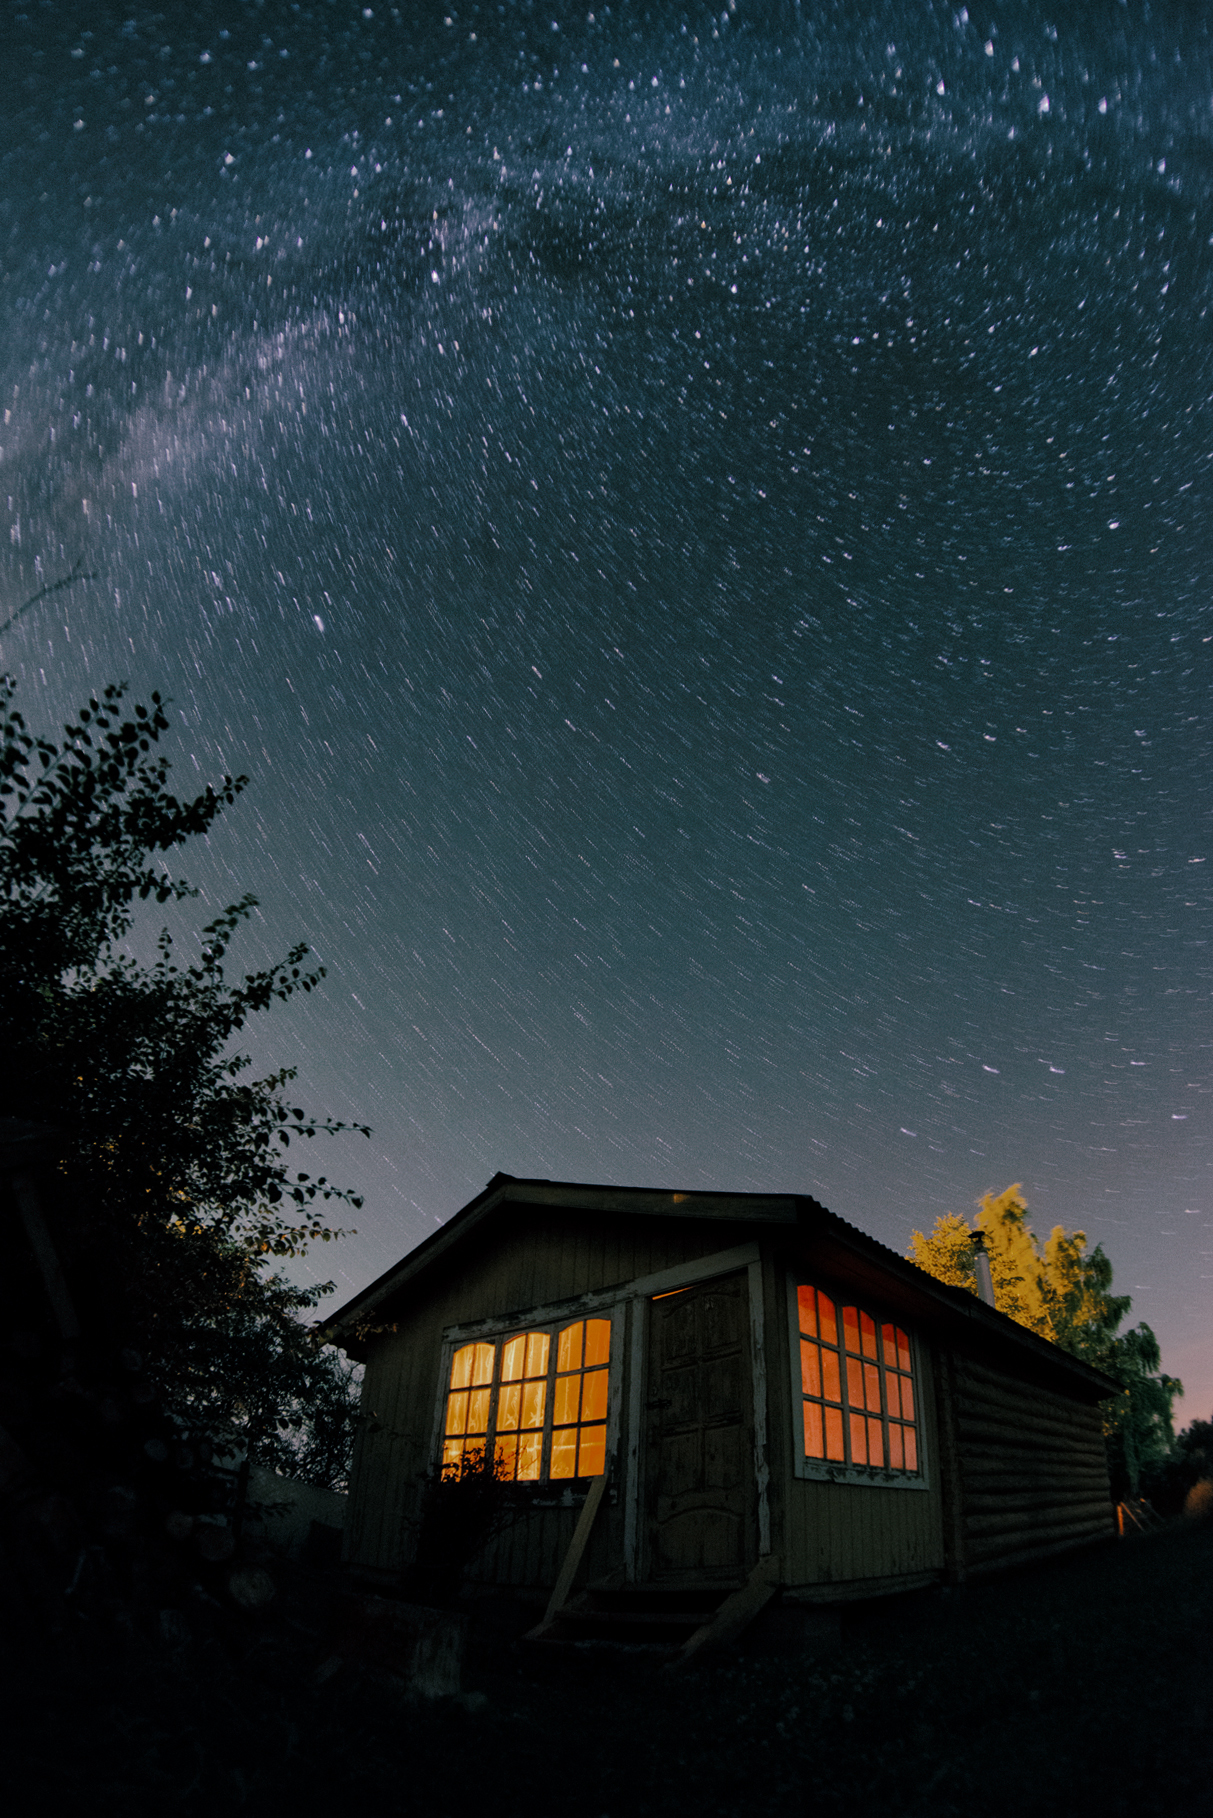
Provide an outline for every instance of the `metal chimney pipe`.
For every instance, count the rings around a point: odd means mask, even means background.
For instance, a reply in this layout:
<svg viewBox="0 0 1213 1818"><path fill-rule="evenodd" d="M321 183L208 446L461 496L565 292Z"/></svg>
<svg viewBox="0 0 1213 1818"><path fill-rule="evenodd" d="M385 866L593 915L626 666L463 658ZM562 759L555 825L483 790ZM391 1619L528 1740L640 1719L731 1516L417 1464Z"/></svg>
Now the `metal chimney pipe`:
<svg viewBox="0 0 1213 1818"><path fill-rule="evenodd" d="M988 1254L986 1250L984 1233L978 1231L973 1234L972 1241L974 1253L974 1262L979 1298L992 1307L996 1305Z"/></svg>

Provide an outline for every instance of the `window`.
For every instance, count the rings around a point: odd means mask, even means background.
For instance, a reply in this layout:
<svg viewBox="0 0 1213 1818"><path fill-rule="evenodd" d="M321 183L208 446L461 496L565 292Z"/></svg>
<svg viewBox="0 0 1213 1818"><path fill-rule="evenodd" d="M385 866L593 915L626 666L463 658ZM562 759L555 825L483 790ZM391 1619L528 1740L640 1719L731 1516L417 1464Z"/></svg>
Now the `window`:
<svg viewBox="0 0 1213 1818"><path fill-rule="evenodd" d="M797 1291L805 1458L906 1474L918 1472L918 1450L911 1350L907 1333L891 1323L882 1323L858 1307L840 1305L812 1286L800 1286Z"/></svg>
<svg viewBox="0 0 1213 1818"><path fill-rule="evenodd" d="M558 1329L521 1332L494 1342L471 1343L456 1349L452 1359L444 1427L442 1469L457 1470L463 1458L492 1446L502 1475L515 1481L544 1481L601 1475L605 1469L611 1321L591 1318Z"/></svg>

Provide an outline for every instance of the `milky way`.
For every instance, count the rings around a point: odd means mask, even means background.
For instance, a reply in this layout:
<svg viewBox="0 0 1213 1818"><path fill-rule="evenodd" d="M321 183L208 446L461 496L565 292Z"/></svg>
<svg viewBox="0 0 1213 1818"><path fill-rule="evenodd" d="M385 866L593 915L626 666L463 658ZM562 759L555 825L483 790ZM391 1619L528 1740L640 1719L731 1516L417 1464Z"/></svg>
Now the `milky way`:
<svg viewBox="0 0 1213 1818"><path fill-rule="evenodd" d="M0 211L3 257L0 618L63 578L0 637L29 719L48 730L108 678L174 697L176 778L247 770L253 786L192 866L212 907L254 888L263 902L247 963L306 938L330 969L324 993L266 1024L257 1061L298 1065L304 1102L375 1126L325 1159L368 1196L337 1269L358 1286L444 1219L495 1171L631 1184L807 1192L901 1250L912 1228L1019 1179L1039 1229L1061 1220L1102 1243L1200 1414L1213 1398L1209 1053L1209 545L1213 418L1213 55L1193 13L1174 31L1135 8L767 7L581 10L234 4L153 14L64 4L7 8Z"/></svg>

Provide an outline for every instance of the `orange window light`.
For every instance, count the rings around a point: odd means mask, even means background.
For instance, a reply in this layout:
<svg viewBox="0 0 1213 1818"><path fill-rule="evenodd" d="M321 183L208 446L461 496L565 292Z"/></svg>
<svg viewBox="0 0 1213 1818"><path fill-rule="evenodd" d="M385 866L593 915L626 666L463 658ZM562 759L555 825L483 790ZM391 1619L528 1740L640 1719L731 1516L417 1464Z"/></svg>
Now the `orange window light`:
<svg viewBox="0 0 1213 1818"><path fill-rule="evenodd" d="M491 1407L496 1348L494 1344L474 1343L462 1347L455 1352L452 1363L446 1413L442 1462L443 1472L458 1471L465 1457L483 1452L487 1439Z"/></svg>
<svg viewBox="0 0 1213 1818"><path fill-rule="evenodd" d="M540 1332L518 1334L504 1343L495 1427L498 1474L510 1480L533 1481L540 1479L550 1345L550 1335Z"/></svg>
<svg viewBox="0 0 1213 1818"><path fill-rule="evenodd" d="M910 1343L906 1333L891 1323L882 1324L861 1307L837 1305L818 1288L804 1284L796 1288L800 1342L799 1364L805 1458L912 1473L918 1469Z"/></svg>
<svg viewBox="0 0 1213 1818"><path fill-rule="evenodd" d="M443 1474L458 1474L467 1459L482 1455L491 1444L499 1477L520 1482L599 1475L605 1471L611 1324L609 1318L577 1321L555 1335L541 1331L519 1332L500 1343L474 1343L458 1347L452 1357L445 1413L442 1458Z"/></svg>
<svg viewBox="0 0 1213 1818"><path fill-rule="evenodd" d="M552 1480L599 1475L605 1470L605 1446L609 1372L610 1320L592 1319L573 1323L558 1334L553 1404L549 1475Z"/></svg>

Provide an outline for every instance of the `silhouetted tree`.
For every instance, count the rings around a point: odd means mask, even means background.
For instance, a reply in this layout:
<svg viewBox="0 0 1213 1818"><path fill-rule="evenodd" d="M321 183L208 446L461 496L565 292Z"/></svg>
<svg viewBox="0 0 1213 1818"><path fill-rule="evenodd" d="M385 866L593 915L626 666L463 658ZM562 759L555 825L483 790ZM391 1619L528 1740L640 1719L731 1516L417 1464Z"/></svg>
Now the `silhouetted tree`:
<svg viewBox="0 0 1213 1818"><path fill-rule="evenodd" d="M271 1259L298 1257L310 1243L340 1235L325 1224L318 1201L361 1203L353 1194L289 1165L289 1148L348 1126L311 1118L283 1098L292 1070L254 1081L232 1044L250 1017L317 985L324 974L297 945L279 965L229 981L224 970L229 944L257 903L246 895L205 926L197 958L178 965L168 931L161 932L154 963L141 965L120 949L141 903L177 903L198 892L170 874L161 856L207 831L248 782L231 776L187 801L170 792L167 760L153 749L169 725L159 696L123 715L124 688L112 685L81 711L59 744L31 735L13 704L14 683L0 682L0 1089L6 1114L49 1132L55 1164L44 1185L48 1224L94 1358L120 1350L136 1356L163 1409L205 1440L252 1444L261 1459L328 1483L343 1477L353 1423L349 1369L335 1352L324 1349L302 1318L330 1288L298 1288L273 1271Z"/></svg>

